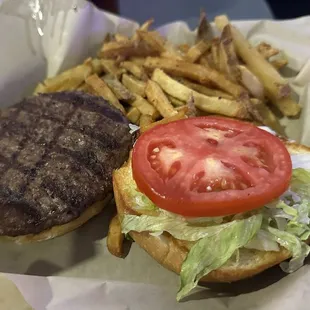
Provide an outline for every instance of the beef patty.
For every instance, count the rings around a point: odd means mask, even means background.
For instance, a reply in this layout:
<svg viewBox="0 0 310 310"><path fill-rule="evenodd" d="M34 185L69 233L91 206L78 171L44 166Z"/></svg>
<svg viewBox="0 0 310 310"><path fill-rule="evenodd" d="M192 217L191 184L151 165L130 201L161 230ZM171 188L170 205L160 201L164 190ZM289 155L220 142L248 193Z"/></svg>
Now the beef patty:
<svg viewBox="0 0 310 310"><path fill-rule="evenodd" d="M96 202L104 199L112 190L112 171L120 167L127 158L132 145L132 137L129 131L129 122L122 113L110 105L102 98L78 92L59 92L27 98L12 107L1 111L0 124L0 235L11 236L16 236L39 233L56 225L61 225L69 222L79 217L83 211Z"/></svg>

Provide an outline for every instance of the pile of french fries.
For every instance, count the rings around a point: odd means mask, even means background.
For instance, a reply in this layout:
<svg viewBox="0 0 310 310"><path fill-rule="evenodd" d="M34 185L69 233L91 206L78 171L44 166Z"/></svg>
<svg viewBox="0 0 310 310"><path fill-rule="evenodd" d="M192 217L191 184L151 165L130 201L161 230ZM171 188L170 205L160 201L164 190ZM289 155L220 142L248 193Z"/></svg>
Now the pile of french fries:
<svg viewBox="0 0 310 310"><path fill-rule="evenodd" d="M253 122L269 126L281 135L285 135L278 118L274 113L274 109L289 117L299 116L301 106L292 99L292 92L287 82L278 71L288 63L279 50L264 42L252 47L238 29L231 25L227 17L223 15L215 17L215 24L221 34L217 38L202 11L197 31L196 41L193 46L184 45L175 46L163 38L158 32L151 30L152 19L143 24L132 37L126 37L118 33L106 37L96 58L88 58L83 63L52 78L48 78L37 86L34 94L68 90L77 90L101 96L126 115L131 122L140 125L141 132L158 124L197 115L221 115Z"/></svg>

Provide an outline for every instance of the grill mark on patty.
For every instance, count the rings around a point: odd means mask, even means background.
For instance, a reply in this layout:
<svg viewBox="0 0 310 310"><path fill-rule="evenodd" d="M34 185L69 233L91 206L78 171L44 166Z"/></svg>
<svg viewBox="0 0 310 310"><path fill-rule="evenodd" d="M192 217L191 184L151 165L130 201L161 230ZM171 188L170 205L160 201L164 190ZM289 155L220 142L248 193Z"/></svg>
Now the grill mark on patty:
<svg viewBox="0 0 310 310"><path fill-rule="evenodd" d="M102 98L81 93L73 92L62 92L50 94L44 94L26 99L13 107L0 113L0 148L2 143L7 151L4 156L0 154L0 171L3 175L3 180L10 180L10 175L18 181L9 184L11 189L0 183L0 235L19 235L31 233L37 233L52 226L63 224L77 217L89 206L96 201L105 197L107 193L112 191L112 171L121 166L128 156L132 143L127 120L119 111L112 107ZM61 143L61 139L68 141L74 136L83 135L87 145L83 148L74 143L70 144ZM58 172L53 175L53 170Z"/></svg>

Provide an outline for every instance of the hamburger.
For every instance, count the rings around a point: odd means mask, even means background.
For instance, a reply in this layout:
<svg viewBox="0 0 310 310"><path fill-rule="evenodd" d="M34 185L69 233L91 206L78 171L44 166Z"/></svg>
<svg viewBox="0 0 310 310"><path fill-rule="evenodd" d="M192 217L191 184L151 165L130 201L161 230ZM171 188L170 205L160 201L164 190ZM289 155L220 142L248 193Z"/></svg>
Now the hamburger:
<svg viewBox="0 0 310 310"><path fill-rule="evenodd" d="M132 144L132 137L127 119L121 112L106 102L103 98L79 92L57 92L59 93L42 94L22 100L21 102L1 111L0 120L0 236L19 242L37 241L46 240L66 233L78 227L100 212L113 195L112 180L112 172L121 166L128 157Z"/></svg>
<svg viewBox="0 0 310 310"><path fill-rule="evenodd" d="M137 139L129 159L124 166L113 173L113 185L118 214L123 233L128 235L157 261L165 267L179 274L181 282L177 297L178 301L188 294L201 282L233 282L251 277L277 264L286 272L292 272L301 267L310 250L307 244L310 236L310 196L310 173L309 148L291 141L284 140L251 124L221 117L206 116L185 119L154 127L144 133Z"/></svg>

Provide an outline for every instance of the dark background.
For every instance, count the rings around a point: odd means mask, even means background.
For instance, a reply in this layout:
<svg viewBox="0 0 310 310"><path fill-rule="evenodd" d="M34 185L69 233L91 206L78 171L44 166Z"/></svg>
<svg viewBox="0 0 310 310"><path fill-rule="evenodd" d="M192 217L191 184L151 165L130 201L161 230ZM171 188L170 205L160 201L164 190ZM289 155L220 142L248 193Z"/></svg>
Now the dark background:
<svg viewBox="0 0 310 310"><path fill-rule="evenodd" d="M307 15L310 15L310 0L296 0L292 1L278 0L266 0L267 4L269 5L270 9L273 14L275 19L285 19L294 18ZM118 0L92 0L96 5L102 9L109 11L116 14L120 14L120 6ZM249 18L250 14L250 8L249 11L249 16L244 16L243 19ZM130 4L130 0L128 0L128 4ZM144 18L149 18L149 15ZM152 16L155 18L156 20L156 16ZM188 16L189 19L192 16ZM208 10L207 6L205 9ZM127 17L131 16L124 16ZM226 12L221 12L224 13Z"/></svg>

